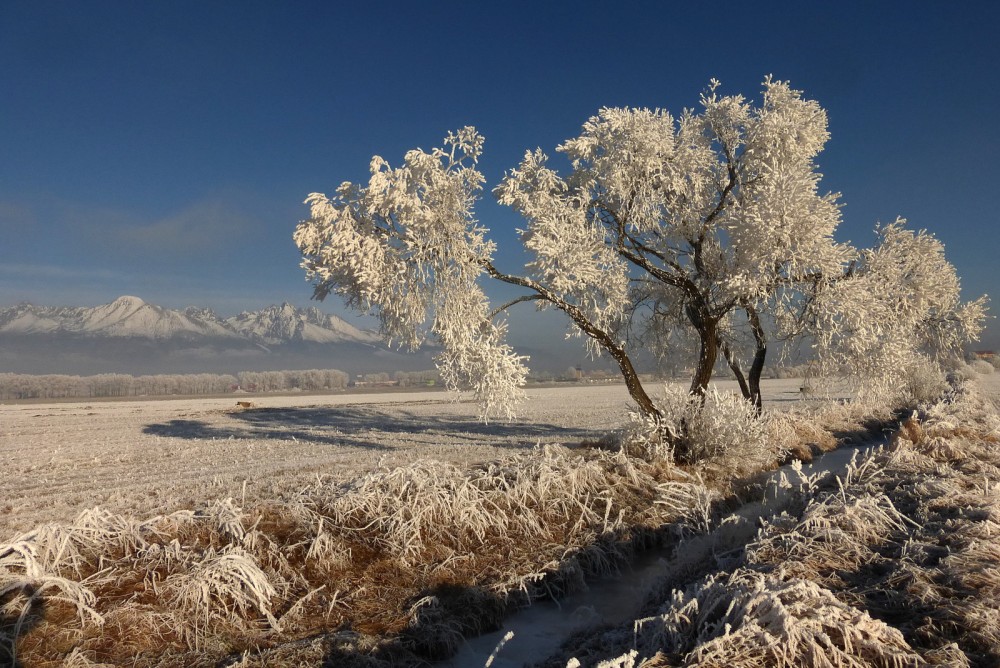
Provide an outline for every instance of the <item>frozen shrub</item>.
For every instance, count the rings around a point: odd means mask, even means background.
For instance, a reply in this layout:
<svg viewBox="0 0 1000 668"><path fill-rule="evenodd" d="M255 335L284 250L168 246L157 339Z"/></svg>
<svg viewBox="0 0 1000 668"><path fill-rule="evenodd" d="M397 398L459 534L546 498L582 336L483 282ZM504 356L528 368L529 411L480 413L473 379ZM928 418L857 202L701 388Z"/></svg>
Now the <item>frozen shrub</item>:
<svg viewBox="0 0 1000 668"><path fill-rule="evenodd" d="M947 391L948 387L944 373L935 365L914 365L907 370L904 387L905 399L917 404L930 403L938 399Z"/></svg>
<svg viewBox="0 0 1000 668"><path fill-rule="evenodd" d="M672 461L674 450L673 445L664 436L659 424L653 416L643 414L639 412L629 412L629 422L621 434L620 439L622 452L630 457L635 457L649 462L664 461Z"/></svg>
<svg viewBox="0 0 1000 668"><path fill-rule="evenodd" d="M624 434L623 445L627 453L651 461L673 456L688 463L713 458L748 457L754 461L777 459L773 444L770 415L758 416L753 405L737 395L718 391L714 386L710 387L703 398L692 394L680 386L666 385L657 407L663 416L661 420L638 414L631 414L632 423Z"/></svg>
<svg viewBox="0 0 1000 668"><path fill-rule="evenodd" d="M994 366L989 362L985 360L980 359L969 363L972 370L981 375L985 375L992 374L995 370Z"/></svg>
<svg viewBox="0 0 1000 668"><path fill-rule="evenodd" d="M958 435L972 437L976 442L996 443L1000 438L1000 417L989 398L982 394L977 383L969 382L959 382L943 399L927 409L927 415L924 427L929 437L942 436L947 438Z"/></svg>
<svg viewBox="0 0 1000 668"><path fill-rule="evenodd" d="M975 379L977 375L974 369L969 364L960 364L951 372L951 376L958 381L966 381Z"/></svg>

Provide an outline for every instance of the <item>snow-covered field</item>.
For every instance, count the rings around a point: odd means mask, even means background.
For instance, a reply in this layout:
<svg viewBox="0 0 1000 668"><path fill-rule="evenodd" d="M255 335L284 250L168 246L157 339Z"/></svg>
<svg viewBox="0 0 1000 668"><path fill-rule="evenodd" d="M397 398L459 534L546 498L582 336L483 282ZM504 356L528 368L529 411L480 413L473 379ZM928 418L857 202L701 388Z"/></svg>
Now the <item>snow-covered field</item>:
<svg viewBox="0 0 1000 668"><path fill-rule="evenodd" d="M439 459L463 465L489 460L543 443L571 444L600 437L627 421L628 396L623 384L532 388L516 422L480 423L475 403L441 392L240 397L226 398L0 405L0 456L6 473L0 478L0 539L47 522L71 520L82 510L96 505L141 517L197 507L210 499L232 497L240 502L280 497L317 482L348 481L380 466L393 467L419 459ZM801 380L765 381L765 394L771 403L798 400ZM235 406L237 399L252 399L257 407L243 411Z"/></svg>
<svg viewBox="0 0 1000 668"><path fill-rule="evenodd" d="M0 479L0 536L6 537L45 522L71 520L80 510L97 505L142 517L197 506L212 498L233 497L241 501L285 495L317 481L347 481L379 466L392 467L418 459L440 459L463 465L487 460L541 443L572 443L599 437L625 422L629 397L622 384L532 388L517 421L481 424L475 404L443 392L257 397L0 405L0 455L6 472ZM771 381L768 396L785 400L797 394L799 381ZM236 408L236 399L252 399L257 407L246 411Z"/></svg>
<svg viewBox="0 0 1000 668"><path fill-rule="evenodd" d="M0 517L7 535L38 528L0 548L4 598L0 619L0 658L24 658L24 665L220 665L335 665L364 654L370 666L414 665L450 655L465 637L493 626L509 612L536 598L572 591L591 575L609 573L631 548L657 540L665 547L715 526L713 499L730 487L713 472L718 464L733 472L758 448L738 445L721 459L686 471L659 460L598 448L533 447L539 443L577 444L600 437L624 423L628 402L622 386L533 388L518 422L481 425L473 403L451 402L441 393L266 397L253 409L237 411L234 399L0 405L0 453L12 474L0 480ZM996 517L994 446L1000 433L995 412L972 399L931 409L925 425L906 427L914 449L973 476L957 488L956 504L978 493L985 505L967 518L975 524ZM1000 631L989 623L975 636L948 633L911 645L922 655L955 638L976 665L996 657L986 649ZM928 609L929 618L959 619L995 613L994 580L986 578L965 607ZM816 433L798 412L776 418L773 445L794 432L800 444L812 443ZM774 407L802 401L799 380L768 382L765 399ZM916 497L899 503L934 502L921 475L946 469L930 460L913 471ZM896 632L879 625L884 640L872 651L910 652ZM980 577L980 562L956 562L956 578ZM600 658L610 658L629 648L615 641L601 644ZM827 429L840 429L844 412L826 411ZM989 395L1000 396L1000 377L982 379ZM567 651L595 660L594 648L583 643ZM712 639L700 628L691 630L695 649ZM894 439L889 451L906 458L912 447ZM647 655L675 651L651 641ZM872 502L861 489L856 503L865 509ZM899 534L904 547L920 537ZM942 584L941 600L954 595ZM355 479L350 489L334 484ZM99 504L105 510L78 512Z"/></svg>

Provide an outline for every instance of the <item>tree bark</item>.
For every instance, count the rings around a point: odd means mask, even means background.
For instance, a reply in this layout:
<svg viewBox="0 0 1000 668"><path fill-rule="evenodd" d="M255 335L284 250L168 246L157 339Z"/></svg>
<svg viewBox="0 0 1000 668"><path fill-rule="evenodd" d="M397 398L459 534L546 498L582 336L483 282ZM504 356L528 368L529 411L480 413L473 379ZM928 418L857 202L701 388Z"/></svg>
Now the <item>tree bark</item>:
<svg viewBox="0 0 1000 668"><path fill-rule="evenodd" d="M644 415L659 420L662 415L646 392L629 358L622 349L617 346L613 349L606 348L611 356L618 363L630 395Z"/></svg>
<svg viewBox="0 0 1000 668"><path fill-rule="evenodd" d="M687 314L692 325L698 333L700 341L700 348L698 362L690 389L690 393L704 398L716 363L719 346L718 329L718 320L707 315L700 309L694 306L688 306Z"/></svg>
<svg viewBox="0 0 1000 668"><path fill-rule="evenodd" d="M762 372L764 367L767 350L766 346L757 348L748 376L748 383L750 391L749 399L753 402L757 415L760 416L762 412L762 397L760 383Z"/></svg>
<svg viewBox="0 0 1000 668"><path fill-rule="evenodd" d="M755 309L747 307L746 311L756 343L756 349L753 361L748 376L748 381L750 392L750 398L754 405L758 417L762 412L762 398L760 386L761 375L764 367L767 353L767 336Z"/></svg>

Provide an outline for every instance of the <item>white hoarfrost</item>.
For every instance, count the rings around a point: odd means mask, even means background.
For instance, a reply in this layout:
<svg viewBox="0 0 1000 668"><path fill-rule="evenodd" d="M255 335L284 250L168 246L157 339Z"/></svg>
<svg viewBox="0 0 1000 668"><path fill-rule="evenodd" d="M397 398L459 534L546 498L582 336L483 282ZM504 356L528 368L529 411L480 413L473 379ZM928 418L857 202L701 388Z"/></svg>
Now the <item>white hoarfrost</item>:
<svg viewBox="0 0 1000 668"><path fill-rule="evenodd" d="M680 444L684 449L684 457L692 461L723 456L740 457L761 465L778 460L782 454L772 432L771 413L758 415L753 406L731 391L720 391L716 385L711 385L703 397L693 395L680 386L667 384L655 402L661 416L657 421L638 413L631 413L631 423L625 432L622 440L629 453L647 459L673 458L673 448Z"/></svg>
<svg viewBox="0 0 1000 668"><path fill-rule="evenodd" d="M316 193L309 196L312 218L298 226L294 239L307 258L304 265L316 284L316 295L321 298L333 291L345 296L349 305L365 310L377 307L383 336L416 349L430 333L444 346L437 360L444 379L451 388L473 389L487 414L511 415L527 372L522 360L504 340L505 325L491 320L490 305L478 281L495 248L472 217L472 206L483 179L475 166L481 152L483 138L469 127L447 137L444 149L408 151L402 168L394 169L377 156L371 163L372 176L366 189L344 182L333 199Z"/></svg>
<svg viewBox="0 0 1000 668"><path fill-rule="evenodd" d="M915 394L914 376L958 364L963 345L978 338L985 319L988 299L984 296L967 303L960 301L960 282L955 268L945 259L943 243L925 231L906 230L903 218L878 229L881 241L876 248L863 251L857 261L841 279L821 286L807 310L823 370L829 373L843 372L856 379L864 393L893 397L906 393Z"/></svg>
<svg viewBox="0 0 1000 668"><path fill-rule="evenodd" d="M662 357L689 351L695 369L691 392L704 395L717 359L724 359L740 382L742 395L760 409L760 377L771 341L818 333L819 351L832 355L837 367L863 367L871 347L834 345L862 329L866 335L883 329L897 359L922 348L906 338L919 320L919 339L944 354L975 338L982 323L984 301L960 305L953 271L927 234L908 238L898 225L883 228L883 246L864 253L833 239L840 220L838 194L820 192L816 158L829 137L826 112L787 83L766 78L759 107L738 96L719 96L715 80L701 99L701 113L688 110L676 117L663 110L605 108L585 123L581 134L556 148L572 162L570 174L560 177L541 150L529 151L493 192L527 220L520 238L530 258L522 275L506 273L493 265L494 246L472 212L484 178L477 169L484 138L470 126L448 136L442 149L409 151L398 169L375 156L367 186L344 182L333 196L310 194L311 217L299 225L294 236L318 299L338 293L351 307L378 312L383 337L416 347L430 334L445 348L439 361L450 385L474 388L487 413L510 414L525 374L523 362L504 341L505 325L496 318L510 306L528 300L566 313L574 335L585 336L592 354L608 354L619 366L633 399L644 414L660 417L631 363L637 349L651 350ZM492 309L479 283L483 275L520 288L521 296ZM910 270L890 266L902 255Z"/></svg>

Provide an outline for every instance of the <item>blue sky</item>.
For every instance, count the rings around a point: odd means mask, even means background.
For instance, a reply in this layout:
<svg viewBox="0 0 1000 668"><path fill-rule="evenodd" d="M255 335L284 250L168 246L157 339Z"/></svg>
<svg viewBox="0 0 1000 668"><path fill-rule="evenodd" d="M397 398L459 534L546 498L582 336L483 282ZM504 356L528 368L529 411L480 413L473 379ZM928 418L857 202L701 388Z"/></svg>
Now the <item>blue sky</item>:
<svg viewBox="0 0 1000 668"><path fill-rule="evenodd" d="M312 191L330 192L343 180L364 180L373 153L397 164L407 148L435 146L449 129L475 124L488 138L482 167L491 185L529 149L540 146L549 153L602 106L692 108L711 77L722 81L722 91L759 99L760 83L767 73L790 82L828 110L832 138L819 160L826 190L842 192L845 209L839 239L870 246L874 224L901 215L942 239L963 280L965 298L999 293L995 258L1000 246L995 200L1000 149L1000 13L995 2L583 3L372 2L66 2L3 0L0 4L0 304L95 305L129 293L166 306L207 305L226 315L284 300L306 306L311 294L290 234L307 212L301 200ZM523 258L513 249L518 218L486 197L477 212L501 247L499 263L513 270ZM529 306L511 328L534 334ZM983 345L1000 346L994 323ZM344 313L331 297L324 310Z"/></svg>

